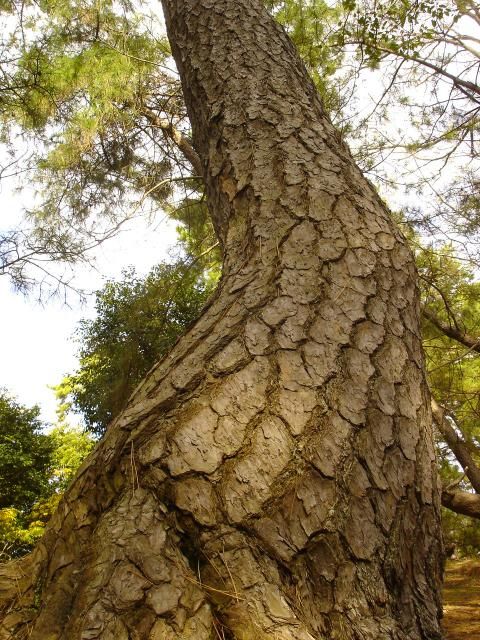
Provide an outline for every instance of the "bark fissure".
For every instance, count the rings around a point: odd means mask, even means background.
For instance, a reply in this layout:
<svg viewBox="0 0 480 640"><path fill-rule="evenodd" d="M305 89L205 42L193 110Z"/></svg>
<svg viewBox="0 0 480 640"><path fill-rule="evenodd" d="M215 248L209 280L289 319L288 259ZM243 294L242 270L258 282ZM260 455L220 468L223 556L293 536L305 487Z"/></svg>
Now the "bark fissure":
<svg viewBox="0 0 480 640"><path fill-rule="evenodd" d="M42 541L28 560L0 568L0 601L8 610L1 620L0 640L28 637L32 640L211 639L216 637L220 622L234 640L378 640L440 639L438 594L441 571L439 500L429 405L419 331L419 312L413 256L371 186L363 178L326 117L312 84L284 32L270 20L258 0L164 0L167 27L180 74L193 132L193 144L203 165L210 210L224 250L224 273L217 293L197 322L143 381L71 486ZM30 611L39 577L44 585L34 614Z"/></svg>

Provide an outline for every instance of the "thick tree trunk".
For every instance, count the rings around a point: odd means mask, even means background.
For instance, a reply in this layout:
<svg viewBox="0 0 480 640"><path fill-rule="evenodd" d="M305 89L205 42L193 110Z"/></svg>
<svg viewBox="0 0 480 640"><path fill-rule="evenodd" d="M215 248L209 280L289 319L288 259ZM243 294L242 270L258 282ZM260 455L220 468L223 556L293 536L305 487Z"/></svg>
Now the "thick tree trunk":
<svg viewBox="0 0 480 640"><path fill-rule="evenodd" d="M225 271L218 293L197 323L137 389L124 413L113 424L68 491L42 542L27 560L2 568L0 576L1 640L233 639L238 640L379 639L411 640L439 638L441 559L439 500L428 397L423 368L413 257L376 194L359 172L323 112L317 94L286 35L268 18L259 0L163 0L167 24L192 123L194 145L202 161L213 220L224 248Z"/></svg>

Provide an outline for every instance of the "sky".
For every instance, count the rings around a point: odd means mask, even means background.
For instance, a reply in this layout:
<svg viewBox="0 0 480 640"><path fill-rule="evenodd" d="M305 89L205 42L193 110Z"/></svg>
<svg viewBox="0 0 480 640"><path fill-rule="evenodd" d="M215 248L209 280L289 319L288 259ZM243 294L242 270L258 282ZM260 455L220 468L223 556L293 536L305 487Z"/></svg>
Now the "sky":
<svg viewBox="0 0 480 640"><path fill-rule="evenodd" d="M7 276L0 276L0 388L5 387L20 403L30 406L37 404L41 410L41 418L49 424L56 420L54 392L48 387L59 383L64 375L75 369L77 363L75 342L72 338L79 319L94 316L94 295L90 295L82 305L76 295L69 295L66 305L62 300L49 300L40 305L35 294L28 297L13 291ZM106 279L119 279L124 268L134 266L139 274L146 274L150 268L163 259L168 259L168 251L175 245L177 236L174 223L169 222L161 212L154 224L150 225L137 218L131 224L130 229L124 229L120 234L103 245L95 253L96 269L76 268L74 284L93 292L101 288ZM16 184L13 179L7 179L0 175L0 232L11 229L21 222L22 207L31 202L32 195L25 186L21 194L15 191ZM164 31L162 14L158 2L153 13L154 19L149 29L159 33ZM0 168L8 163L4 150L0 146Z"/></svg>
<svg viewBox="0 0 480 640"><path fill-rule="evenodd" d="M77 364L76 345L72 337L79 319L94 316L94 295L89 295L83 304L73 292L68 296L67 301L56 299L39 303L35 294L27 297L13 290L7 276L0 276L0 387L5 387L19 402L28 406L39 405L42 419L48 423L53 423L56 417L54 392L48 387L59 383L64 375L75 370ZM168 250L175 244L176 236L175 227L161 216L155 225L149 225L137 219L133 225L106 243L96 251L96 269L78 268L75 273L76 281L82 288L94 291L101 288L106 279L120 278L123 269L133 264L139 273L145 273L162 259L168 259ZM12 190L14 185L2 180L0 194L0 232L20 217L24 197Z"/></svg>

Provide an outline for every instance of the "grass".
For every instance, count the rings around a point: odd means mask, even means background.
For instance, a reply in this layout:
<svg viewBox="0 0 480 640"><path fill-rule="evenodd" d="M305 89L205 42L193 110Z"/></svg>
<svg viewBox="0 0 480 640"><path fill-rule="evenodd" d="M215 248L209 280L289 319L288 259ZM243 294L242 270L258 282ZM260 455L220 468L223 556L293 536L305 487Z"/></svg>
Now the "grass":
<svg viewBox="0 0 480 640"><path fill-rule="evenodd" d="M467 559L459 561L451 561L447 563L444 587L444 614L443 627L445 635L445 640L480 640L480 561L475 559Z"/></svg>

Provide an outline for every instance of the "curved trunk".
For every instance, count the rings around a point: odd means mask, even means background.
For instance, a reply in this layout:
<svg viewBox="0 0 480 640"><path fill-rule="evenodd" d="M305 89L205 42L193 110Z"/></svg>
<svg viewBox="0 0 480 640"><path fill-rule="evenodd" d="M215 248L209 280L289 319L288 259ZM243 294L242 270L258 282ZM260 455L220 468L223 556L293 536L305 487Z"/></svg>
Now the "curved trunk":
<svg viewBox="0 0 480 640"><path fill-rule="evenodd" d="M4 609L0 640L233 639L237 640L378 639L412 640L441 638L438 624L441 557L439 502L428 395L424 377L414 262L405 242L370 184L363 178L323 112L319 99L288 38L263 10L260 0L163 0L167 24L192 123L194 144L203 164L212 217L224 250L225 271L217 294L196 324L143 381L69 489L40 544L28 559L0 569L0 600Z"/></svg>

